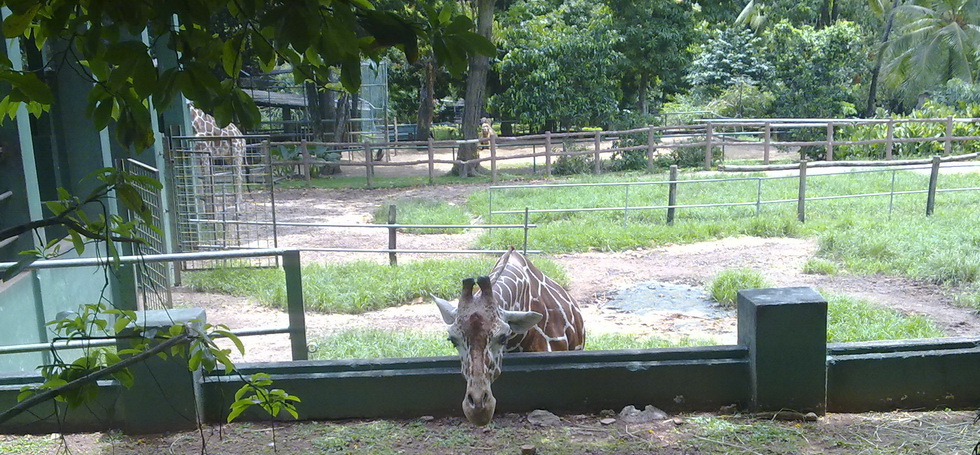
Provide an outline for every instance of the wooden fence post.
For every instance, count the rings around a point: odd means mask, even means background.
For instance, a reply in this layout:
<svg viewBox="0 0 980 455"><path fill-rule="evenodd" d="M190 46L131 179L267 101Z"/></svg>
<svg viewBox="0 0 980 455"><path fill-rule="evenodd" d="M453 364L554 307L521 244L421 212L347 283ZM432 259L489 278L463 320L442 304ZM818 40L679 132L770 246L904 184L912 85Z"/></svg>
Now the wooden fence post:
<svg viewBox="0 0 980 455"><path fill-rule="evenodd" d="M601 131L596 131L594 141L594 174L599 175L601 172L601 157L600 153L601 143Z"/></svg>
<svg viewBox="0 0 980 455"><path fill-rule="evenodd" d="M396 205L393 204L389 206L388 221L389 226L388 229L388 250L395 250L397 246L397 229L393 226L396 222ZM389 262L391 266L397 265L397 254L393 251L389 251Z"/></svg>
<svg viewBox="0 0 980 455"><path fill-rule="evenodd" d="M764 155L763 160L763 164L768 165L770 162L770 155L771 133L771 122L765 122L764 125L763 135L764 141L763 145Z"/></svg>
<svg viewBox="0 0 980 455"><path fill-rule="evenodd" d="M434 183L434 149L433 138L429 137L427 141L428 165L428 169L429 183L430 185Z"/></svg>
<svg viewBox="0 0 980 455"><path fill-rule="evenodd" d="M886 160L890 160L893 158L894 136L894 118L889 118L887 124L886 140L885 157Z"/></svg>
<svg viewBox="0 0 980 455"><path fill-rule="evenodd" d="M946 123L945 134L944 155L947 156L951 155L952 151L953 122L953 116L948 116Z"/></svg>
<svg viewBox="0 0 980 455"><path fill-rule="evenodd" d="M491 179L492 183L497 183L497 163L496 158L497 152L496 135L492 134L489 138L490 145L491 165Z"/></svg>
<svg viewBox="0 0 980 455"><path fill-rule="evenodd" d="M370 144L365 144L363 147L365 157L367 188L373 188L373 176L374 172L373 165L373 159L370 148Z"/></svg>
<svg viewBox="0 0 980 455"><path fill-rule="evenodd" d="M801 223L805 221L805 211L806 189L807 160L804 159L800 161L799 176L798 208L797 206L798 215L798 219Z"/></svg>
<svg viewBox="0 0 980 455"><path fill-rule="evenodd" d="M311 183L310 157L308 149L305 138L301 140L300 150L301 152L302 166L302 170L304 179L307 183Z"/></svg>
<svg viewBox="0 0 980 455"><path fill-rule="evenodd" d="M677 165L671 165L669 169L669 178L670 182L668 185L668 198L667 219L666 221L668 225L672 225L674 220L675 214L676 197L678 170Z"/></svg>
<svg viewBox="0 0 980 455"><path fill-rule="evenodd" d="M648 135L647 164L648 172L654 172L654 163L655 141L655 127L652 125L648 125Z"/></svg>
<svg viewBox="0 0 980 455"><path fill-rule="evenodd" d="M712 151L713 128L711 122L706 122L706 134L705 157L705 163L704 170L711 170L711 166L713 150Z"/></svg>
<svg viewBox="0 0 980 455"><path fill-rule="evenodd" d="M834 123L828 121L827 126L827 132L826 155L826 161L833 161L833 157L834 147L833 143L834 137Z"/></svg>
<svg viewBox="0 0 980 455"><path fill-rule="evenodd" d="M546 175L550 177L552 174L552 145L551 132L546 130L545 135L545 169Z"/></svg>
<svg viewBox="0 0 980 455"><path fill-rule="evenodd" d="M927 198L926 216L931 216L934 211L935 201L938 183L939 171L941 159L940 156L933 156Z"/></svg>

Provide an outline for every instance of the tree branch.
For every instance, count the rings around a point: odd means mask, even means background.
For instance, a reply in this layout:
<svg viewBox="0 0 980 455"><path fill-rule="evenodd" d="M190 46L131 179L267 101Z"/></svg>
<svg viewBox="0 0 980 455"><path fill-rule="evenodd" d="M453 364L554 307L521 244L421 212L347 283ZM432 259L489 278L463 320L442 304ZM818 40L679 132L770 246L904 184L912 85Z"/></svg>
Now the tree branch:
<svg viewBox="0 0 980 455"><path fill-rule="evenodd" d="M117 363L72 381L60 387L43 392L32 396L0 414L0 425L40 403L51 399L63 393L117 372L166 350L173 346L194 338L186 333L181 333L141 353L128 358Z"/></svg>

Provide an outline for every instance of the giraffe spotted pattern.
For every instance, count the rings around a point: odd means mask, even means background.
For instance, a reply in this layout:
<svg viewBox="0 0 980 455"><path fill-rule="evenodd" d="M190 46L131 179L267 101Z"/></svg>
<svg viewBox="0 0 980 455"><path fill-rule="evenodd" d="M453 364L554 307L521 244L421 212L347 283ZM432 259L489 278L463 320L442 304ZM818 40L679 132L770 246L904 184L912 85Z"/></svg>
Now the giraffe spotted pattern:
<svg viewBox="0 0 980 455"><path fill-rule="evenodd" d="M491 390L491 383L499 377L503 351L545 352L583 349L584 343L584 329L581 314L576 304L564 289L534 266L522 255L512 248L498 260L489 275L475 280L471 278L463 280L462 292L457 305L447 301L434 297L444 320L448 324L449 341L457 348L461 363L461 372L467 384L466 393L462 405L464 413L469 421L478 425L486 425L492 420L496 403ZM478 282L479 290L473 290Z"/></svg>

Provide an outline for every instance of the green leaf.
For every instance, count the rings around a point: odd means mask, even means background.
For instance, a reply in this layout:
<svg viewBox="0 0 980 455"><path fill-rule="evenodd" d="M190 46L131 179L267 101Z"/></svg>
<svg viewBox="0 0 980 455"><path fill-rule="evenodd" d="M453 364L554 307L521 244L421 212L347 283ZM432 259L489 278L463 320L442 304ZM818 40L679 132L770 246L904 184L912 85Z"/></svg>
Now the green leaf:
<svg viewBox="0 0 980 455"><path fill-rule="evenodd" d="M231 340L235 345L239 352L243 355L245 354L245 349L243 343L238 336L231 332L226 330L217 330L213 333L215 333Z"/></svg>
<svg viewBox="0 0 980 455"><path fill-rule="evenodd" d="M40 7L39 3L35 5L22 13L15 13L10 15L3 20L3 26L4 36L7 38L14 38L23 35L34 19Z"/></svg>
<svg viewBox="0 0 980 455"><path fill-rule="evenodd" d="M241 71L243 61L242 56L242 49L244 34L240 33L234 36L230 39L226 41L222 47L222 56L221 60L223 68L226 74L235 79Z"/></svg>
<svg viewBox="0 0 980 455"><path fill-rule="evenodd" d="M111 375L122 385L127 388L131 388L135 382L134 374L127 368L116 372Z"/></svg>

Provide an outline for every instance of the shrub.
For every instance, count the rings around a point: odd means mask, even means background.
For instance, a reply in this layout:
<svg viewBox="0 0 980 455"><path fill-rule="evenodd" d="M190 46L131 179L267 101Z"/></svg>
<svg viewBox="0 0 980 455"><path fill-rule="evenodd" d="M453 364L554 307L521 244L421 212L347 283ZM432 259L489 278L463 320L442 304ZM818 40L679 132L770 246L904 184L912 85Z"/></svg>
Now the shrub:
<svg viewBox="0 0 980 455"><path fill-rule="evenodd" d="M455 126L449 125L433 125L430 130L434 140L436 141L455 140L463 139L460 131Z"/></svg>
<svg viewBox="0 0 980 455"><path fill-rule="evenodd" d="M721 272L709 283L708 288L709 293L717 302L723 306L734 306L736 303L737 291L745 289L753 289L769 287L769 282L763 277L761 273L750 269L740 268L742 269L729 269Z"/></svg>
<svg viewBox="0 0 980 455"><path fill-rule="evenodd" d="M414 224L421 225L425 224L440 225L463 225L472 223L470 217L463 208L441 201L419 198L407 198L384 204L374 211L372 223L377 224L386 224L391 204L397 206L397 223L402 224ZM464 231L460 228L406 228L403 232L415 234L457 234Z"/></svg>

